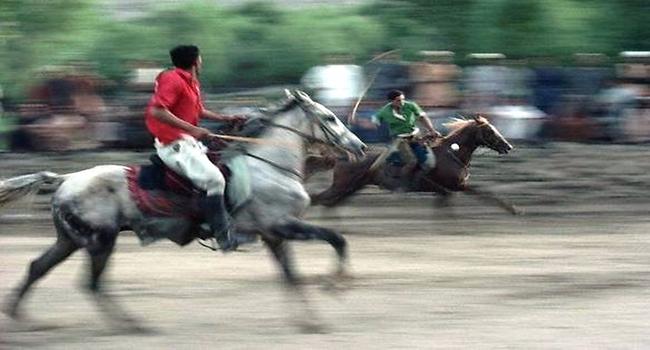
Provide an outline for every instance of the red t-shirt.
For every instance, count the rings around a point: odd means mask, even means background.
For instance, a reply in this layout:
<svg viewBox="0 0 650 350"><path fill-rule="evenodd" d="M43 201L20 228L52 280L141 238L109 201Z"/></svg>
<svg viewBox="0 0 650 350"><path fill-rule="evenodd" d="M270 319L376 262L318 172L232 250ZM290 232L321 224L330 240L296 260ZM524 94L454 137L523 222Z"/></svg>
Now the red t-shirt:
<svg viewBox="0 0 650 350"><path fill-rule="evenodd" d="M156 79L154 94L148 104L145 115L145 122L148 129L161 143L166 144L170 143L180 138L187 132L160 121L151 114L152 107L157 107L164 108L168 110L177 117L195 126L198 124L199 119L203 106L200 93L200 85L198 81L194 79L191 73L179 68L162 72Z"/></svg>

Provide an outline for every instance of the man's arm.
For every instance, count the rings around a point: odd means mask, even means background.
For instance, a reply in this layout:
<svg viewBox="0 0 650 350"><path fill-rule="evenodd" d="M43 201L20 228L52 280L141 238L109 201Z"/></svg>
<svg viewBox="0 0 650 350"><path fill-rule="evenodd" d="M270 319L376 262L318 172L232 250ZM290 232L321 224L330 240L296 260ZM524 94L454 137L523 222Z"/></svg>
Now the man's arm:
<svg viewBox="0 0 650 350"><path fill-rule="evenodd" d="M441 135L433 126L430 120L427 116L425 112L421 112L419 116L424 126L430 134L435 136L440 137Z"/></svg>
<svg viewBox="0 0 650 350"><path fill-rule="evenodd" d="M197 139L201 139L205 137L210 134L210 131L204 128L198 127L191 124L177 117L167 109L160 107L152 107L151 111L151 115L160 121L164 123L182 130L187 132L190 135Z"/></svg>
<svg viewBox="0 0 650 350"><path fill-rule="evenodd" d="M204 108L201 112L201 117L204 118L217 121L229 122L232 123L240 122L246 118L241 116L235 115L225 115L221 114L208 110Z"/></svg>
<svg viewBox="0 0 650 350"><path fill-rule="evenodd" d="M418 105L414 102L412 102L412 106L413 106L421 122L430 134L437 137L441 137L442 136L433 126L430 120L420 106Z"/></svg>
<svg viewBox="0 0 650 350"><path fill-rule="evenodd" d="M374 124L378 126L383 122L386 122L387 119L385 115L387 110L387 107L383 106L385 107L380 108L376 113L372 115L371 119Z"/></svg>
<svg viewBox="0 0 650 350"><path fill-rule="evenodd" d="M153 105L150 111L152 116L161 122L170 126L181 130L198 139L205 138L210 132L206 129L195 126L181 119L169 111L168 106L173 106L178 100L179 92L182 87L182 81L174 74L170 74L163 72L156 78L154 90Z"/></svg>

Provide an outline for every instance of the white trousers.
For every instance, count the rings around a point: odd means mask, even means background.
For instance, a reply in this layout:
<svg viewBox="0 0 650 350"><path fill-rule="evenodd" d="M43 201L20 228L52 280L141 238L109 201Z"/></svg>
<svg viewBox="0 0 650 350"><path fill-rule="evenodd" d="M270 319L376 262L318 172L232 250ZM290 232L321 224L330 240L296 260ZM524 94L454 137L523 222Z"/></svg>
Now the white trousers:
<svg viewBox="0 0 650 350"><path fill-rule="evenodd" d="M158 155L165 164L179 174L187 178L197 187L206 191L208 196L215 195L223 195L225 188L225 180L217 166L211 163L206 154L207 148L201 143L191 136L185 135L183 138L166 145L161 144L156 138L155 147Z"/></svg>

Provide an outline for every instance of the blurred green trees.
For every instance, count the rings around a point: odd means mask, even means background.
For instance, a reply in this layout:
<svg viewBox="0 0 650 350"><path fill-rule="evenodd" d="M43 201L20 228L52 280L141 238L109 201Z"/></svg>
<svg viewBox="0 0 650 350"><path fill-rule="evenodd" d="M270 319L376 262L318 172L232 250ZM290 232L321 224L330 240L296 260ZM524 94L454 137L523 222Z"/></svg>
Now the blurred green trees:
<svg viewBox="0 0 650 350"><path fill-rule="evenodd" d="M38 78L38 72L40 67L85 57L91 49L93 38L97 32L94 27L99 15L94 11L90 0L54 0L50 1L28 0L2 0L0 4L0 84L9 97L19 96L23 94L26 83Z"/></svg>
<svg viewBox="0 0 650 350"><path fill-rule="evenodd" d="M646 0L626 0L620 1L598 0L403 0L380 0L366 7L366 13L373 13L385 23L410 20L409 33L398 30L393 30L391 41L398 42L411 40L418 27L423 26L428 29L421 31L428 34L426 38L417 36L418 44L429 44L429 49L453 50L461 57L472 52L500 52L512 57L541 56L567 57L577 52L598 52L612 55L625 50L650 50L650 27L646 16L650 11L650 2Z"/></svg>
<svg viewBox="0 0 650 350"><path fill-rule="evenodd" d="M460 59L470 52L501 52L513 57L544 56L567 57L576 52L600 52L612 55L623 50L649 50L650 36L646 16L650 7L648 0L611 1L607 0L427 0L375 1L362 6L282 8L263 2L248 3L239 7L218 7L207 1L185 2L159 8L137 18L119 19L107 14L96 0L3 0L0 4L0 83L9 97L20 98L27 86L36 79L43 66L60 64L70 60L88 60L96 63L100 73L117 82L124 81L132 65L145 61L168 66L167 50L178 43L195 43L201 47L205 61L202 81L207 89L259 86L278 83L295 83L308 67L320 63L327 53L347 53L362 62L378 52L399 48L410 59L417 50L454 50Z"/></svg>

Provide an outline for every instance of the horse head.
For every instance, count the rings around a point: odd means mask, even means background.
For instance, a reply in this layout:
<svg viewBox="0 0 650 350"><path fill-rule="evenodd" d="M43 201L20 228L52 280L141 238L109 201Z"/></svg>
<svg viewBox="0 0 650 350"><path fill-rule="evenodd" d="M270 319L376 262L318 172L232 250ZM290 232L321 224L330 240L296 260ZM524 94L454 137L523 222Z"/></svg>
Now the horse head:
<svg viewBox="0 0 650 350"><path fill-rule="evenodd" d="M501 154L507 154L513 147L487 119L481 116L476 116L471 119L454 119L450 122L444 124L451 132L444 139L447 147L452 147L453 151L464 150L470 154L478 147L487 147Z"/></svg>
<svg viewBox="0 0 650 350"><path fill-rule="evenodd" d="M491 149L501 154L506 154L514 148L487 119L481 116L475 116L474 121L476 124L476 142L478 146L483 146Z"/></svg>
<svg viewBox="0 0 650 350"><path fill-rule="evenodd" d="M334 113L324 106L312 100L309 95L301 91L297 90L291 92L284 90L288 98L295 100L312 122L312 136L314 142L323 144L331 147L343 153L351 158L359 159L364 157L367 146L353 133L348 129Z"/></svg>

